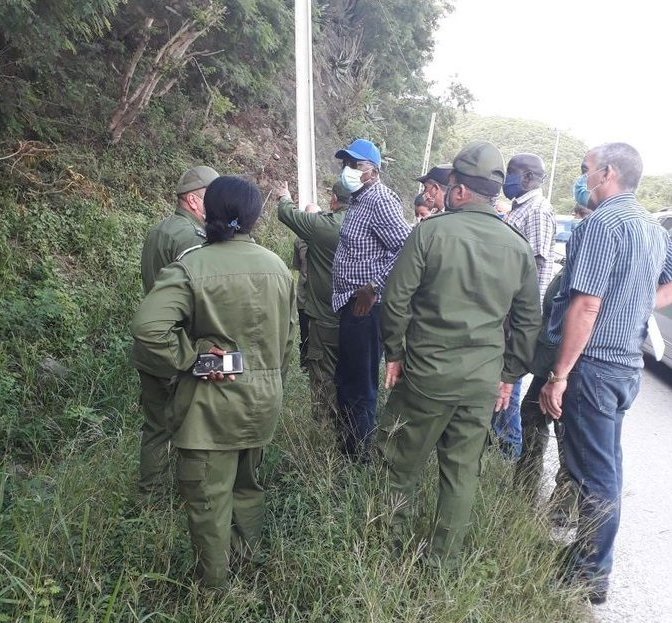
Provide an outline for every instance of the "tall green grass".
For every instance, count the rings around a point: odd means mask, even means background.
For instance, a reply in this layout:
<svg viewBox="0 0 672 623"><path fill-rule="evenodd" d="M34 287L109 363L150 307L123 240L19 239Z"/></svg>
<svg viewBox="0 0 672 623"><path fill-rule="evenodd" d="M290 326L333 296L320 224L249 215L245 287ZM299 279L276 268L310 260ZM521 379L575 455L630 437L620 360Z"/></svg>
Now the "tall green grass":
<svg viewBox="0 0 672 623"><path fill-rule="evenodd" d="M92 436L86 444L76 444L56 462L47 462L27 472L7 463L3 466L0 526L0 621L35 622L163 621L242 622L281 621L350 622L572 622L585 620L585 611L576 594L560 591L554 581L554 549L547 538L547 529L509 489L509 469L496 453L489 455L460 574L441 572L423 564L422 554L435 502L436 465L429 463L416 503L416 535L410 534L405 552L400 556L392 554L384 479L377 467L361 468L344 462L335 449L333 431L318 427L310 418L306 380L294 367L288 383L286 405L275 442L268 449L262 475L268 494L268 509L263 545L268 561L260 568L243 567L234 575L228 594L201 590L192 578L192 559L184 514L177 496L146 509L135 495L138 441L137 418L124 419L117 435Z"/></svg>
<svg viewBox="0 0 672 623"><path fill-rule="evenodd" d="M307 382L294 361L287 384L285 406L275 440L268 449L261 476L267 490L267 518L263 542L267 563L259 568L244 566L232 577L231 590L225 594L201 590L192 578L193 562L183 509L177 495L147 508L136 496L140 417L137 376L128 364L128 323L140 299L139 252L147 227L172 210L169 188L193 159L189 151L138 144L113 152L61 148L46 160L6 169L0 187L0 537L0 623L199 622L471 622L574 622L586 620L585 610L578 595L558 590L555 581L554 547L548 539L548 529L510 489L510 467L495 453L489 456L459 574L442 573L422 563L434 508L437 472L435 462L428 465L415 504L414 530L401 557L392 553L385 482L379 468L350 466L336 451L333 431L319 426L311 420ZM289 262L293 242L268 205L254 236ZM193 151L216 165L216 152ZM38 175L41 183L24 183Z"/></svg>

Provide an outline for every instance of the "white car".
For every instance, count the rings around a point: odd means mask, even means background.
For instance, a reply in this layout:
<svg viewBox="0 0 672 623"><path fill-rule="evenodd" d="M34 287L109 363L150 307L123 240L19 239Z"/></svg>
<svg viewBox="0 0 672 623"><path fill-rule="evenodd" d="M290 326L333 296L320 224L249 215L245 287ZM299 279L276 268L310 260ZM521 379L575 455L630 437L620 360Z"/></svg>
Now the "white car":
<svg viewBox="0 0 672 623"><path fill-rule="evenodd" d="M672 305L660 310L656 310L653 314L663 339L665 346L665 351L661 361L667 366L672 368ZM658 211L654 215L670 234L672 227L672 208ZM653 356L653 348L648 337L644 343L643 348L644 352Z"/></svg>

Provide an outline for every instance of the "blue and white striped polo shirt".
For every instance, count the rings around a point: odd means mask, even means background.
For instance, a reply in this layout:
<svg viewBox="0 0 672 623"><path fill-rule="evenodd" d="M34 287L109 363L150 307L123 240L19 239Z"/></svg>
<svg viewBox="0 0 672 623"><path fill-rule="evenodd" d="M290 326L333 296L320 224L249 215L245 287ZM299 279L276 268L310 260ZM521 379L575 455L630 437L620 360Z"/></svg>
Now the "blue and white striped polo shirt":
<svg viewBox="0 0 672 623"><path fill-rule="evenodd" d="M554 299L548 330L549 339L556 345L560 343L563 319L569 305L572 292L599 297L602 301L593 332L583 354L603 361L634 367L643 367L641 347L646 335L646 324L654 306L657 286L672 281L672 240L662 226L639 204L632 192L611 197L603 202L593 214L576 227L567 244L566 265L560 290Z"/></svg>

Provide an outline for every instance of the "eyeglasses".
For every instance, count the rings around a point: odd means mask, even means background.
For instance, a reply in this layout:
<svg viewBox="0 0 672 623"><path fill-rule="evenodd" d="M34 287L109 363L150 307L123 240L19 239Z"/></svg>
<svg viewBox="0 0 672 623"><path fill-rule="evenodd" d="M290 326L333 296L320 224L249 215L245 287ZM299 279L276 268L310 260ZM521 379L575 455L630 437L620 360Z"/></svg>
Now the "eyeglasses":
<svg viewBox="0 0 672 623"><path fill-rule="evenodd" d="M587 180L591 176L602 171L607 169L609 165L606 165L601 167L590 173L586 171L583 172L582 175Z"/></svg>
<svg viewBox="0 0 672 623"><path fill-rule="evenodd" d="M363 172L367 172L374 168L370 166L368 162L364 161L358 161L350 159L344 159L342 162L342 168L348 167L350 168L359 170ZM369 168L360 169L359 167L360 165L364 167L368 167Z"/></svg>

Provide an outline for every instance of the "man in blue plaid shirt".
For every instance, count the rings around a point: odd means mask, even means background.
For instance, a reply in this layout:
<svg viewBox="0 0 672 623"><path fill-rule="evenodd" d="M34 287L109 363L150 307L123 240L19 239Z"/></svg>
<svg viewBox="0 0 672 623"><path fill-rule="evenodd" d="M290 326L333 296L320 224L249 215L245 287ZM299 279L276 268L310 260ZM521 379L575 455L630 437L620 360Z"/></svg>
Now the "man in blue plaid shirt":
<svg viewBox="0 0 672 623"><path fill-rule="evenodd" d="M558 294L554 297L547 337L558 347L555 363L540 394L541 411L565 422L564 443L567 469L579 488L579 521L575 543L567 550L565 581L586 583L591 603L598 604L606 600L613 560L614 541L619 527L621 495L623 482L621 436L623 418L639 391L642 363L641 347L647 332L647 321L653 309L669 304L672 291L672 241L663 227L638 203L634 194L642 174L642 162L637 150L624 143L610 143L591 149L583 160L582 167L591 201L597 206L592 215L577 226L567 244L566 264Z"/></svg>
<svg viewBox="0 0 672 623"><path fill-rule="evenodd" d="M339 355L335 376L339 413L339 422L344 454L355 460L368 462L371 434L375 428L378 387L379 366L382 355L379 320L381 291L411 228L404 219L401 201L396 194L380 182L381 155L377 147L369 140L357 139L346 148L338 151L335 156L342 161L341 181L351 194L349 208L340 231L340 237L333 264L333 309L340 313L339 330Z"/></svg>

